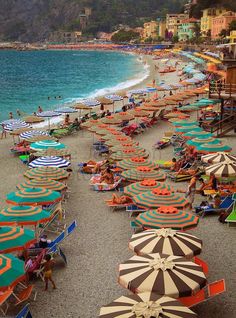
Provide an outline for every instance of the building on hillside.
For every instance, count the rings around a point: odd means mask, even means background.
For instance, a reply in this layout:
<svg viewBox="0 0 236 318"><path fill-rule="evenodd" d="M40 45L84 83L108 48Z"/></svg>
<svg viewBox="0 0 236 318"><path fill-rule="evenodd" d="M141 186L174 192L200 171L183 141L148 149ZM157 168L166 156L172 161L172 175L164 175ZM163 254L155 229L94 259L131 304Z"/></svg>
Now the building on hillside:
<svg viewBox="0 0 236 318"><path fill-rule="evenodd" d="M79 15L80 26L81 30L83 30L87 27L88 23L88 21L92 13L92 9L88 7L85 7L83 11Z"/></svg>
<svg viewBox="0 0 236 318"><path fill-rule="evenodd" d="M156 21L149 21L151 22L144 23L143 34L143 38L142 36L143 40L145 40L151 38L153 39L157 37L157 32L158 22Z"/></svg>
<svg viewBox="0 0 236 318"><path fill-rule="evenodd" d="M184 42L185 42L192 39L196 34L195 35L196 28L199 24L200 27L200 20L198 20L194 18L189 18L191 19L184 20L178 27L178 37L179 41Z"/></svg>
<svg viewBox="0 0 236 318"><path fill-rule="evenodd" d="M186 4L184 6L184 13L186 14L190 14L190 13L192 6L197 4L197 0L188 0Z"/></svg>
<svg viewBox="0 0 236 318"><path fill-rule="evenodd" d="M55 31L57 32L52 32L49 37L49 42L56 43L71 44L75 44L81 42L82 38L82 32L80 31L67 32L65 31Z"/></svg>
<svg viewBox="0 0 236 318"><path fill-rule="evenodd" d="M160 18L157 18L157 36L164 39L165 38L166 26L166 19L162 17L158 17Z"/></svg>
<svg viewBox="0 0 236 318"><path fill-rule="evenodd" d="M236 13L231 11L229 11L213 18L212 21L211 39L216 39L220 37L219 34L220 34L222 30L227 30L229 26L230 23L234 20L236 20Z"/></svg>
<svg viewBox="0 0 236 318"><path fill-rule="evenodd" d="M234 44L234 42L236 46L236 31L236 30L232 30L230 33L230 35L226 38L229 39L229 43L232 44Z"/></svg>
<svg viewBox="0 0 236 318"><path fill-rule="evenodd" d="M113 33L99 32L97 34L97 38L100 40L107 42L110 42L112 37Z"/></svg>
<svg viewBox="0 0 236 318"><path fill-rule="evenodd" d="M182 25L182 21L189 19L189 14L167 14L166 17L166 29L167 29L169 34L172 34L172 36L176 36L178 32L178 27L181 23Z"/></svg>
<svg viewBox="0 0 236 318"><path fill-rule="evenodd" d="M204 37L211 37L212 22L213 18L222 14L226 12L226 9L222 8L208 8L202 11L203 13L201 20L201 35Z"/></svg>

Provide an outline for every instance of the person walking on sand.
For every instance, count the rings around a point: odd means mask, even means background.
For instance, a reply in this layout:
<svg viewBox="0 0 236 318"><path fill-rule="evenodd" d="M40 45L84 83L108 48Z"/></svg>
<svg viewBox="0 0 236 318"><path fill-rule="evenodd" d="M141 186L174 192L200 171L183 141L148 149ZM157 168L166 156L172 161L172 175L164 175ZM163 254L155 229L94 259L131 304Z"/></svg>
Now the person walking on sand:
<svg viewBox="0 0 236 318"><path fill-rule="evenodd" d="M6 133L5 126L2 122L1 126L2 124L2 128L1 139L3 139L3 137L6 138Z"/></svg>
<svg viewBox="0 0 236 318"><path fill-rule="evenodd" d="M50 281L52 283L53 289L56 289L56 286L52 278L52 268L54 264L54 261L52 259L50 254L46 254L44 259L44 263L42 264L43 268L45 284L45 289L43 290L47 291L48 289L48 282Z"/></svg>
<svg viewBox="0 0 236 318"><path fill-rule="evenodd" d="M196 189L197 177L196 175L193 175L191 179L187 190L186 197L189 201L190 209L192 209L193 201L194 203Z"/></svg>

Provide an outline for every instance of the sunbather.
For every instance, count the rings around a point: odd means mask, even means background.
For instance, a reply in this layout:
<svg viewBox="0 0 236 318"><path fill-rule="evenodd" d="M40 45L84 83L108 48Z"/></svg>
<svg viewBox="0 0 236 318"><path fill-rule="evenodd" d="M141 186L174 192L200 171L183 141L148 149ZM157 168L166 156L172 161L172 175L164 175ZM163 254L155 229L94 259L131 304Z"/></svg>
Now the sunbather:
<svg viewBox="0 0 236 318"><path fill-rule="evenodd" d="M202 191L207 190L213 190L217 191L218 189L217 180L213 172L212 174L211 172L209 182L205 184L202 188Z"/></svg>
<svg viewBox="0 0 236 318"><path fill-rule="evenodd" d="M112 203L115 204L121 204L132 203L132 199L129 197L124 195L120 196L120 197L115 194L113 194L112 199Z"/></svg>
<svg viewBox="0 0 236 318"><path fill-rule="evenodd" d="M46 254L48 255L45 255L44 261L42 265L43 267L45 283L45 291L49 290L48 289L48 281L50 281L52 283L53 289L56 289L56 286L52 278L52 268L54 264L54 261L52 259L50 254Z"/></svg>
<svg viewBox="0 0 236 318"><path fill-rule="evenodd" d="M112 171L111 172L110 168L107 168L101 176L100 180L100 184L101 183L113 184L114 182L114 175Z"/></svg>

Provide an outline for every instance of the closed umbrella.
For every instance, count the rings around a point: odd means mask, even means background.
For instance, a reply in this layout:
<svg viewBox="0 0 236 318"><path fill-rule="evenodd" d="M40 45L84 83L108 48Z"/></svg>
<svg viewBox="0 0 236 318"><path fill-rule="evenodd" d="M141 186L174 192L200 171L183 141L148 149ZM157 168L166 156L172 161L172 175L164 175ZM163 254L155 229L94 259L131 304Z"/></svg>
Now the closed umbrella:
<svg viewBox="0 0 236 318"><path fill-rule="evenodd" d="M40 167L38 168L30 169L24 173L24 176L28 178L29 179L42 178L56 180L61 180L66 179L69 177L69 173L63 169L58 168L54 167Z"/></svg>
<svg viewBox="0 0 236 318"><path fill-rule="evenodd" d="M232 148L230 146L221 144L200 144L202 145L196 146L197 151L200 152L204 153L208 153L223 152L223 151L228 152L232 150Z"/></svg>
<svg viewBox="0 0 236 318"><path fill-rule="evenodd" d="M236 177L236 162L224 161L225 162L221 162L217 163L205 168L205 172L207 176L208 175L214 174L216 178L217 177L219 178L226 177L224 178L232 177Z"/></svg>
<svg viewBox="0 0 236 318"><path fill-rule="evenodd" d="M129 181L141 181L146 179L150 179L158 181L165 180L166 176L165 174L161 172L150 168L145 166L137 166L139 167L128 170L122 172L121 175L124 178Z"/></svg>
<svg viewBox="0 0 236 318"><path fill-rule="evenodd" d="M166 189L169 191L174 192L174 191L171 187L171 186L163 182L157 182L156 180L150 179L145 179L145 180L138 182L136 182L124 187L124 194L131 196L135 196L139 194L144 192L149 191L156 189Z"/></svg>
<svg viewBox="0 0 236 318"><path fill-rule="evenodd" d="M139 255L156 253L160 253L168 255L173 255L185 257L190 258L201 253L202 247L202 240L193 235L186 232L178 231L168 228L163 228L159 229L154 229L146 230L140 233L133 234L129 243L129 248L137 254Z"/></svg>
<svg viewBox="0 0 236 318"><path fill-rule="evenodd" d="M136 318L159 318L163 317L168 318L197 318L197 315L188 308L184 306L175 299L165 296L160 296L155 293L147 293L141 293L136 295L122 296L111 303L101 308L99 317L104 318Z"/></svg>
<svg viewBox="0 0 236 318"><path fill-rule="evenodd" d="M153 208L158 208L161 206L169 206L178 208L182 208L186 207L189 203L184 197L179 195L179 194L172 193L168 190L154 189L155 190L145 192L133 197L133 199L134 203L141 207L148 209Z"/></svg>
<svg viewBox="0 0 236 318"><path fill-rule="evenodd" d="M193 215L193 214L180 211L178 209L171 206L162 206L156 210L150 210L141 214L136 218L135 222L139 225L145 228L151 228L155 229L166 228L170 228L178 230L185 230L197 226L198 222L198 217Z"/></svg>
<svg viewBox="0 0 236 318"><path fill-rule="evenodd" d="M27 188L22 190L21 190L7 194L6 198L6 202L13 205L34 205L32 206L41 205L47 205L61 201L62 198L60 193L58 192L43 188Z"/></svg>
<svg viewBox="0 0 236 318"><path fill-rule="evenodd" d="M148 159L142 158L144 157L132 157L134 158L126 159L125 159L117 163L117 167L121 168L126 170L141 166L145 166L151 169L157 169L159 168L158 164L155 163Z"/></svg>
<svg viewBox="0 0 236 318"><path fill-rule="evenodd" d="M31 144L30 147L33 150L37 151L46 150L50 148L58 150L60 149L64 149L65 147L65 145L61 143L57 142L53 140L45 140L37 142Z"/></svg>
<svg viewBox="0 0 236 318"><path fill-rule="evenodd" d="M137 156L137 157L141 156L145 158L147 158L149 155L146 150L144 153L142 149L140 152L140 150L133 148L132 149L120 151L118 151L114 153L112 153L111 158L111 159L116 160L121 160L134 157Z"/></svg>
<svg viewBox="0 0 236 318"><path fill-rule="evenodd" d="M23 250L27 248L31 245L36 242L35 234L34 231L33 231L29 229L25 229L18 227L1 226L0 229L0 253L8 253L19 250ZM1 278L1 273L0 276Z"/></svg>
<svg viewBox="0 0 236 318"><path fill-rule="evenodd" d="M34 225L44 223L50 220L52 216L51 216L50 212L47 211L38 206L12 206L4 208L0 212L0 226L7 225L14 225L16 224L20 226L29 225Z"/></svg>
<svg viewBox="0 0 236 318"><path fill-rule="evenodd" d="M27 180L26 182L19 184L15 187L19 190L21 190L27 188L33 188L35 187L40 188L44 188L49 189L55 191L61 191L65 189L67 187L65 183L62 183L51 179L43 178L37 178L35 179Z"/></svg>
<svg viewBox="0 0 236 318"><path fill-rule="evenodd" d="M119 267L119 282L123 287L128 289L135 293L146 292L154 292L160 295L164 295L176 298L190 296L205 287L207 281L204 273L202 267L191 261L179 256L160 254L162 253L155 253L141 256L135 255L125 262L121 263Z"/></svg>
<svg viewBox="0 0 236 318"><path fill-rule="evenodd" d="M202 156L201 159L203 162L210 163L220 163L226 161L231 161L236 162L236 156L234 156L224 152L218 152L214 154L210 154Z"/></svg>
<svg viewBox="0 0 236 318"><path fill-rule="evenodd" d="M0 291L4 291L8 289L9 287L13 287L19 283L21 281L25 279L25 268L24 270L25 265L24 261L19 260L18 258L10 254L0 254Z"/></svg>
<svg viewBox="0 0 236 318"><path fill-rule="evenodd" d="M35 168L45 166L51 167L64 168L69 167L71 163L70 162L60 157L52 156L48 156L44 157L40 157L37 159L36 159L29 163L29 167L31 168Z"/></svg>

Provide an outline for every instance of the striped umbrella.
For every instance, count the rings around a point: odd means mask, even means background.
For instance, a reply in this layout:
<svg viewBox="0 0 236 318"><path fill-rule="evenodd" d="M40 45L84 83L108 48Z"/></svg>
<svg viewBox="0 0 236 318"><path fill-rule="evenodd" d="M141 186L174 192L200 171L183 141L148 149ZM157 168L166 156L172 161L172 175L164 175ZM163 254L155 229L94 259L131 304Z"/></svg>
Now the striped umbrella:
<svg viewBox="0 0 236 318"><path fill-rule="evenodd" d="M123 97L119 95L111 94L113 95L107 95L104 97L113 101L113 102L118 101L124 100L123 99Z"/></svg>
<svg viewBox="0 0 236 318"><path fill-rule="evenodd" d="M102 123L110 125L118 125L122 123L122 119L117 116L107 116L101 119L101 121Z"/></svg>
<svg viewBox="0 0 236 318"><path fill-rule="evenodd" d="M207 137L205 138L213 137L213 134L207 132L202 130L198 130L200 131L192 131L184 133L183 137L190 138L195 138L200 137L198 138Z"/></svg>
<svg viewBox="0 0 236 318"><path fill-rule="evenodd" d="M55 191L61 191L65 189L67 187L65 183L62 183L51 179L41 178L37 178L35 179L27 180L27 181L21 184L19 184L15 187L19 190L22 190L28 188L36 188L34 187L40 188L44 188L49 189Z"/></svg>
<svg viewBox="0 0 236 318"><path fill-rule="evenodd" d="M171 112L163 116L167 119L174 118L186 118L189 116L184 113L179 111L174 111L176 112Z"/></svg>
<svg viewBox="0 0 236 318"><path fill-rule="evenodd" d="M58 168L54 167L41 167L37 168L31 169L25 172L24 175L26 177L29 179L42 178L56 180L61 180L66 179L69 177L69 173L63 169Z"/></svg>
<svg viewBox="0 0 236 318"><path fill-rule="evenodd" d="M225 162L220 162L205 168L205 171L206 175L210 175L212 173L217 177L219 178L224 177L228 178L229 177L236 177L236 162L231 161L223 161Z"/></svg>
<svg viewBox="0 0 236 318"><path fill-rule="evenodd" d="M199 108L197 106L189 105L184 105L186 106L182 106L181 109L182 111L187 112L197 111Z"/></svg>
<svg viewBox="0 0 236 318"><path fill-rule="evenodd" d="M131 137L123 135L119 136L113 136L115 135L111 136L111 140L107 139L105 142L106 145L111 146L115 144L119 144L123 142L128 143L132 142L136 143L137 142L133 141Z"/></svg>
<svg viewBox="0 0 236 318"><path fill-rule="evenodd" d="M50 148L58 150L60 149L64 149L65 147L65 145L61 143L57 142L53 140L45 140L41 141L34 143L31 144L30 147L33 150L39 151L42 150L46 150Z"/></svg>
<svg viewBox="0 0 236 318"><path fill-rule="evenodd" d="M213 137L204 138L206 137L202 138L195 138L191 140L189 140L185 143L188 145L191 146L197 146L201 144L220 144L221 142L222 141Z"/></svg>
<svg viewBox="0 0 236 318"><path fill-rule="evenodd" d="M151 169L158 169L159 167L157 164L148 159L146 159L142 157L132 157L134 158L126 159L125 159L117 163L117 167L127 170L130 169L140 166L145 166Z"/></svg>
<svg viewBox="0 0 236 318"><path fill-rule="evenodd" d="M53 111L44 111L36 114L38 115L36 116L41 117L46 117L50 118L51 117L55 117L60 115L60 113Z"/></svg>
<svg viewBox="0 0 236 318"><path fill-rule="evenodd" d="M144 192L149 191L156 189L166 189L169 191L174 192L170 185L168 185L162 182L158 182L152 179L146 179L140 182L133 183L129 185L124 187L124 194L131 196L135 196L139 194Z"/></svg>
<svg viewBox="0 0 236 318"><path fill-rule="evenodd" d="M88 99L81 101L81 103L89 107L91 107L100 106L100 102L94 99Z"/></svg>
<svg viewBox="0 0 236 318"><path fill-rule="evenodd" d="M126 136L121 132L117 131L115 132L109 131L108 130L107 135L102 136L102 139L105 140L110 140L114 138L119 136L120 137Z"/></svg>
<svg viewBox="0 0 236 318"><path fill-rule="evenodd" d="M81 124L81 127L84 128L88 128L93 126L96 125L100 124L101 123L97 120L96 120L91 119Z"/></svg>
<svg viewBox="0 0 236 318"><path fill-rule="evenodd" d="M116 114L115 117L123 121L128 121L134 119L134 116L133 115L128 113L129 112L120 112Z"/></svg>
<svg viewBox="0 0 236 318"><path fill-rule="evenodd" d="M202 247L202 241L197 237L182 231L178 231L168 228L162 228L160 229L152 229L141 232L133 235L129 243L129 248L137 254L139 255L156 253L160 253L168 255L173 255L185 257L190 258L201 253Z"/></svg>
<svg viewBox="0 0 236 318"><path fill-rule="evenodd" d="M192 125L194 126L180 127L175 128L175 131L181 133L189 132L190 131L198 131L196 132L201 131L203 130L198 126L196 125Z"/></svg>
<svg viewBox="0 0 236 318"><path fill-rule="evenodd" d="M51 140L55 140L53 137L45 135L40 135L38 136L32 137L28 139L27 140L28 143L35 143L40 141Z"/></svg>
<svg viewBox="0 0 236 318"><path fill-rule="evenodd" d="M99 317L104 318L136 318L134 317L141 318L143 317L148 318L154 317L159 318L163 317L168 318L195 318L198 316L188 308L184 306L175 299L165 296L160 296L155 293L141 293L136 295L122 296L111 303L101 308Z"/></svg>
<svg viewBox="0 0 236 318"><path fill-rule="evenodd" d="M35 168L43 166L47 166L61 168L65 168L70 166L70 161L68 161L60 157L52 156L47 156L45 157L40 157L37 159L36 159L29 163L29 167L31 168Z"/></svg>
<svg viewBox="0 0 236 318"><path fill-rule="evenodd" d="M135 156L139 157L140 156L147 158L149 155L146 150L145 152L144 152L134 148L132 148L132 149L120 151L115 152L117 153L112 153L111 158L111 159L116 160L121 160L131 158Z"/></svg>
<svg viewBox="0 0 236 318"><path fill-rule="evenodd" d="M188 121L190 120L186 121L182 120L181 121L175 120L176 121L172 121L172 124L175 126L181 126L179 127L186 126L191 126L198 125L198 122L194 121Z"/></svg>
<svg viewBox="0 0 236 318"><path fill-rule="evenodd" d="M51 156L67 157L71 155L71 152L67 149L63 148L65 149L59 149L47 148L49 149L39 151L34 153L34 157Z"/></svg>
<svg viewBox="0 0 236 318"><path fill-rule="evenodd" d="M61 194L58 192L43 188L28 188L21 190L7 194L6 198L6 202L13 205L34 205L32 206L41 205L47 205L61 201Z"/></svg>
<svg viewBox="0 0 236 318"><path fill-rule="evenodd" d="M77 112L77 110L69 107L62 107L57 109L54 111L61 114L65 113L63 114L73 113Z"/></svg>
<svg viewBox="0 0 236 318"><path fill-rule="evenodd" d="M192 214L181 211L173 207L166 206L162 206L156 210L151 210L143 213L138 216L135 221L137 224L145 228L151 228L155 229L166 228L170 228L178 230L183 230L197 226L198 222L198 218Z"/></svg>
<svg viewBox="0 0 236 318"><path fill-rule="evenodd" d="M224 152L218 152L214 154L210 154L202 156L201 159L203 162L210 163L220 163L226 161L231 161L236 162L236 156L231 155Z"/></svg>
<svg viewBox="0 0 236 318"><path fill-rule="evenodd" d="M33 137L43 136L47 136L49 135L48 132L39 130L31 130L29 131L28 131L21 133L19 137L22 139L28 140L29 139Z"/></svg>
<svg viewBox="0 0 236 318"><path fill-rule="evenodd" d="M0 253L8 253L19 250L23 250L27 248L32 244L36 242L35 234L33 230L28 229L24 229L19 227L0 226Z"/></svg>
<svg viewBox="0 0 236 318"><path fill-rule="evenodd" d="M43 211L41 207L25 206L13 206L11 207L7 207L1 210L0 215L0 226L7 225L14 225L16 224L20 226L29 225L34 225L44 223L50 220L52 216L51 216L50 212L44 210Z"/></svg>
<svg viewBox="0 0 236 318"><path fill-rule="evenodd" d="M31 126L27 123L23 121L19 121L15 122L9 123L4 126L4 129L7 131L11 131L18 130L18 129L30 127Z"/></svg>
<svg viewBox="0 0 236 318"><path fill-rule="evenodd" d="M157 180L158 181L165 180L166 176L165 174L161 172L150 168L145 166L139 166L139 167L124 171L121 174L122 177L129 181L141 181L147 179Z"/></svg>
<svg viewBox="0 0 236 318"><path fill-rule="evenodd" d="M154 190L141 193L136 196L133 197L133 199L134 203L141 207L149 209L150 208L158 208L161 206L170 206L178 208L182 208L186 207L189 203L184 197L174 193L172 193L166 189L154 189Z"/></svg>
<svg viewBox="0 0 236 318"><path fill-rule="evenodd" d="M9 120L5 120L1 122L1 124L5 125L9 124L22 122L22 120L18 119L7 119Z"/></svg>
<svg viewBox="0 0 236 318"><path fill-rule="evenodd" d="M117 146L128 146L129 144L129 147L138 146L139 144L138 142L131 139L123 142L120 141L115 139L113 139L109 141L105 141L105 145L106 145L110 147Z"/></svg>
<svg viewBox="0 0 236 318"><path fill-rule="evenodd" d="M2 291L6 290L10 287L14 287L16 285L21 281L25 279L25 268L24 270L25 265L24 261L19 260L18 258L10 254L0 254L0 278L1 276L0 283L0 291Z"/></svg>
<svg viewBox="0 0 236 318"><path fill-rule="evenodd" d="M135 108L135 109L130 110L127 112L135 117L146 117L150 116L150 113L146 111L142 110L144 109L139 108Z"/></svg>
<svg viewBox="0 0 236 318"><path fill-rule="evenodd" d="M148 93L148 90L146 89L135 89L128 91L128 94L135 95L142 95Z"/></svg>
<svg viewBox="0 0 236 318"><path fill-rule="evenodd" d="M204 153L208 153L223 152L223 151L228 152L232 150L232 148L230 146L221 144L200 144L202 145L196 146L197 151L200 152Z"/></svg>
<svg viewBox="0 0 236 318"><path fill-rule="evenodd" d="M146 152L147 151L143 148L135 145L126 144L122 144L124 145L116 145L112 147L110 147L110 151L113 152L123 151L126 150L126 151L130 149L132 150L135 149L138 151L140 151L142 154L142 152Z"/></svg>
<svg viewBox="0 0 236 318"><path fill-rule="evenodd" d="M119 282L121 286L130 290L134 293L147 292L154 292L160 295L170 296L176 298L190 296L205 287L207 281L204 273L202 267L195 263L180 256L168 255L157 253L151 254L141 256L135 255L125 262L120 264L119 269Z"/></svg>

